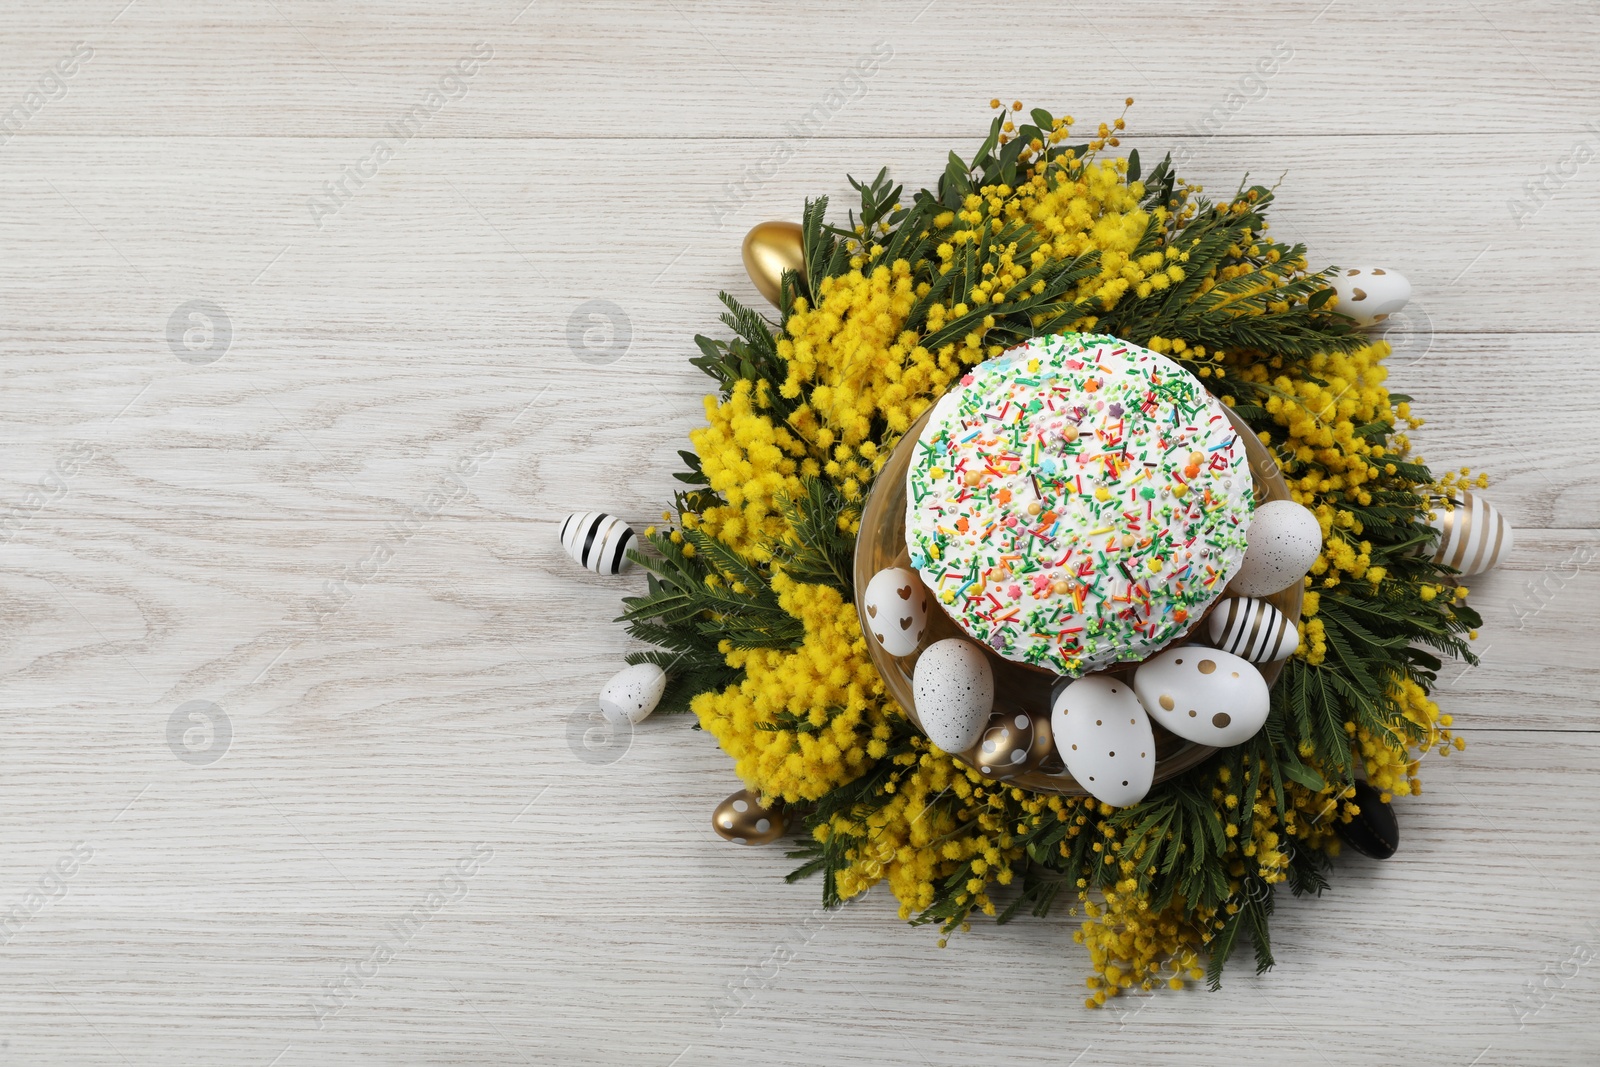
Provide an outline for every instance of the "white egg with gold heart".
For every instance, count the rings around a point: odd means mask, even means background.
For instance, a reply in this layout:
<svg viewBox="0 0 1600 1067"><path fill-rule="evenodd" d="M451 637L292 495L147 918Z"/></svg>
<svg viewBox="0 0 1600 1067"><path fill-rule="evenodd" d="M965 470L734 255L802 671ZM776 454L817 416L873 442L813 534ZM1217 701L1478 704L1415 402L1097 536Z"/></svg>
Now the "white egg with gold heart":
<svg viewBox="0 0 1600 1067"><path fill-rule="evenodd" d="M1380 323L1406 306L1412 294L1411 283L1401 274L1388 268L1376 267L1341 268L1337 275L1329 280L1338 297L1338 302L1334 310L1355 320L1357 325L1364 328Z"/></svg>
<svg viewBox="0 0 1600 1067"><path fill-rule="evenodd" d="M864 616L862 620L864 627L890 655L898 657L909 656L918 648L926 628L928 615L928 591L918 574L906 568L893 567L879 570L869 582L863 596Z"/></svg>

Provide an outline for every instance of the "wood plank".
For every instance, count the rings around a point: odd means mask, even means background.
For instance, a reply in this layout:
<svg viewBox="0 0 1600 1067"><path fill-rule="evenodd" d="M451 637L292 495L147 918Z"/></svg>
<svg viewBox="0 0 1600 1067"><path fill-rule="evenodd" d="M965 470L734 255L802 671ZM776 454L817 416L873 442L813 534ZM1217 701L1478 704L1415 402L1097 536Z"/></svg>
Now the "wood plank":
<svg viewBox="0 0 1600 1067"><path fill-rule="evenodd" d="M711 319L718 288L754 300L736 253L745 229L764 218L798 218L805 197L831 194L839 214L851 204L846 174L869 177L882 166L912 186L935 181L951 148L978 140L976 129L963 136L873 142L819 138L764 177L733 185L745 168L766 165L766 146L733 140L688 140L670 153L645 153L628 141L412 140L366 179L347 171L375 166L372 138L16 138L4 149L10 206L0 233L8 252L0 278L32 311L20 336L7 324L6 345L85 339L153 366L171 366L166 323L184 301L207 298L222 306L234 326L228 366L288 348L300 359L376 339L402 352L425 340L480 357L563 353L570 314L589 298L611 299L627 312L640 351L686 350L684 334ZM1600 184L1575 179L1552 192L1520 225L1507 203L1532 201L1524 184L1568 153L1570 134L1535 129L1513 153L1487 152L1482 141L1440 136L1308 136L1130 139L1150 165L1163 151L1189 149L1185 171L1216 195L1230 195L1244 174L1280 188L1274 217L1282 237L1309 245L1314 266L1388 264L1412 278L1417 308L1435 333L1594 332L1600 325L1594 302L1550 299L1553 292L1600 265L1600 252L1584 237L1600 224ZM1405 158L1404 183L1364 159ZM650 178L640 182L635 168L647 158Z"/></svg>
<svg viewBox="0 0 1600 1067"><path fill-rule="evenodd" d="M867 15L839 0L792 10L715 2L550 4L511 0L472 0L441 7L418 2L330 5L320 0L283 0L200 11L177 0L83 0L22 10L7 30L0 64L12 74L18 98L82 40L94 50L57 98L30 120L24 133L236 136L374 134L434 89L456 96L428 121L424 136L564 136L580 127L597 137L778 137L786 126L872 140L917 132L960 137L982 120L990 97L1017 97L1094 122L1115 117L1127 95L1138 97L1137 128L1168 134L1209 126L1254 132L1383 133L1446 132L1520 137L1532 129L1578 133L1599 117L1600 75L1591 61L1600 33L1590 15L1563 3L1489 0L1457 7L1419 0L1376 6L1306 0L1242 14L1222 0L1180 6L1136 2L1111 8L1035 7L997 24L942 0L898 0ZM480 44L493 55L461 89L439 82ZM1018 62L1018 51L1060 50L1071 62ZM876 51L886 59L862 78L857 63Z"/></svg>
<svg viewBox="0 0 1600 1067"><path fill-rule="evenodd" d="M158 783L113 825L106 806L78 812L41 804L27 814L40 846L19 854L3 878L12 895L77 839L95 850L62 897L21 929L4 954L11 1056L56 1063L140 1062L161 1054L182 1033L190 1061L218 1058L296 1063L509 1061L742 1063L951 1062L984 1058L997 1039L973 1020L1006 1017L1008 1061L1043 1065L1090 1050L1083 1063L1146 1063L1204 1039L1215 1062L1235 1062L1266 1045L1287 1062L1391 1062L1396 1039L1417 1042L1407 1057L1419 1063L1509 1063L1559 1063L1592 1034L1600 993L1585 969L1563 966L1600 933L1572 896L1591 860L1569 843L1583 832L1600 768L1600 739L1585 734L1555 749L1542 739L1501 738L1429 771L1430 792L1404 803L1402 851L1389 862L1343 856L1334 891L1319 900L1285 899L1275 921L1277 969L1259 978L1238 967L1220 994L1166 992L1100 1013L1080 1013L1083 949L1072 944L1073 917L979 927L937 950L935 932L902 927L880 892L835 914L814 912L815 885L784 886L776 850L742 850L711 838L703 822L714 792L703 767L656 743L636 750L606 778L568 776L512 827L510 811L481 804L485 779L437 775L437 765L353 748L237 753L211 768ZM454 901L439 905L411 937L399 941L393 927L459 859L484 845L491 850ZM308 1000L387 940L399 949L317 1025ZM599 786L628 787L628 827L606 826L607 851L571 828L593 821ZM517 754L434 744L415 749L496 773L522 763ZM1566 973L1532 1012L1518 998L1547 969ZM256 795L238 779L261 780L261 757L279 763L276 784ZM1417 1024L1417 988L1449 989ZM38 784L70 788L67 767ZM283 775L285 759L314 774Z"/></svg>

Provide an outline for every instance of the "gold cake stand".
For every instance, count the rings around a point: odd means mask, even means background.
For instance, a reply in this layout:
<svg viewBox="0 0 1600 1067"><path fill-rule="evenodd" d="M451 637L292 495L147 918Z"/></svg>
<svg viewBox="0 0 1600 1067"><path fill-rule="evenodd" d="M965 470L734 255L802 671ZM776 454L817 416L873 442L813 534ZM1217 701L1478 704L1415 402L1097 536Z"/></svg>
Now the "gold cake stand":
<svg viewBox="0 0 1600 1067"><path fill-rule="evenodd" d="M932 411L932 405L904 434L880 472L863 511L854 558L854 580L858 613L869 581L881 568L910 566L905 539L906 477L916 443ZM1047 670L1005 659L981 642L974 642L988 657L994 674L996 707L1024 708L1036 723L1049 722L1052 687L1058 677ZM928 623L920 649L907 657L893 657L868 635L869 652L892 697L922 730L913 699L913 672L922 648L947 637L969 637L931 595ZM1240 417L1223 406L1244 444L1258 504L1289 497L1289 491L1271 454ZM1176 737L1153 723L1157 749L1156 783L1199 765L1214 749ZM1035 769L1001 779L1036 792L1073 796L1089 795L1065 769L1060 757L1053 752ZM1300 619L1303 594L1302 583L1297 582L1288 589L1266 598L1294 623ZM1210 608L1172 645L1205 639L1203 625ZM1284 663L1280 661L1258 665L1269 686L1275 683ZM1137 663L1126 663L1103 672L1130 680ZM953 755L971 767L975 753Z"/></svg>

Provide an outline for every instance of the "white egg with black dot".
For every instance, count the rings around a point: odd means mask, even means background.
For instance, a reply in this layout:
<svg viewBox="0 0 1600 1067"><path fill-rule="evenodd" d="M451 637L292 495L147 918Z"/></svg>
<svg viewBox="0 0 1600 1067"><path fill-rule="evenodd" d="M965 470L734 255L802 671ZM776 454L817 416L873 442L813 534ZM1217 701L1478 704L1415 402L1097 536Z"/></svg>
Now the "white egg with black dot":
<svg viewBox="0 0 1600 1067"><path fill-rule="evenodd" d="M1091 675L1075 680L1058 691L1052 703L1051 724L1057 749L1072 777L1095 798L1118 808L1136 804L1147 794L1154 780L1156 749L1150 719L1131 685L1110 675Z"/></svg>
<svg viewBox="0 0 1600 1067"><path fill-rule="evenodd" d="M928 615L928 590L918 573L906 568L893 567L879 570L869 582L862 598L862 625L890 655L898 657L910 656L918 648L926 628Z"/></svg>
<svg viewBox="0 0 1600 1067"><path fill-rule="evenodd" d="M663 695L667 678L664 670L656 664L647 662L630 666L614 675L601 690L599 702L603 714L610 720L617 723L626 722L636 724L652 714Z"/></svg>
<svg viewBox="0 0 1600 1067"><path fill-rule="evenodd" d="M1227 590L1236 596L1259 597L1276 593L1302 580L1320 552L1322 545L1322 530L1316 515L1304 506L1289 500L1272 500L1257 507L1248 530L1246 553Z"/></svg>
<svg viewBox="0 0 1600 1067"><path fill-rule="evenodd" d="M973 642L960 638L949 638L934 643L922 652L914 668L913 689L917 717L929 739L942 750L952 753L964 752L976 743L989 719L994 701L994 683L992 669L983 651Z"/></svg>
<svg viewBox="0 0 1600 1067"><path fill-rule="evenodd" d="M1134 688L1141 704L1147 709L1153 721L1174 734L1189 741L1218 748L1235 746L1249 739L1264 726L1270 707L1270 689L1257 667L1241 657L1216 649L1193 644L1166 650L1142 664L1135 673Z"/></svg>

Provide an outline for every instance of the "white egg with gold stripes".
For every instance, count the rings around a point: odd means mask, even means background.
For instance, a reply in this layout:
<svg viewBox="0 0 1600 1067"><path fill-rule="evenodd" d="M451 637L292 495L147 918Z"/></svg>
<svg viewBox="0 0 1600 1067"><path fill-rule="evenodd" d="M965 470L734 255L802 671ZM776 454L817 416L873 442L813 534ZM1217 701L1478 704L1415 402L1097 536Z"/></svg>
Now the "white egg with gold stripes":
<svg viewBox="0 0 1600 1067"><path fill-rule="evenodd" d="M1256 663L1267 663L1284 659L1293 654L1298 646L1299 638L1297 628L1286 616L1270 603L1261 599L1236 597L1220 601L1208 618L1208 632L1217 648Z"/></svg>
<svg viewBox="0 0 1600 1067"><path fill-rule="evenodd" d="M568 555L582 566L597 573L615 575L631 565L625 554L636 542L635 532L622 520L604 513L589 512L569 514L561 527L560 540Z"/></svg>
<svg viewBox="0 0 1600 1067"><path fill-rule="evenodd" d="M1432 557L1433 561L1452 567L1463 575L1475 575L1489 570L1510 554L1514 543L1514 530L1499 512L1485 500L1468 491L1462 491L1460 497L1448 511L1445 503L1435 503L1430 523L1439 533Z"/></svg>

